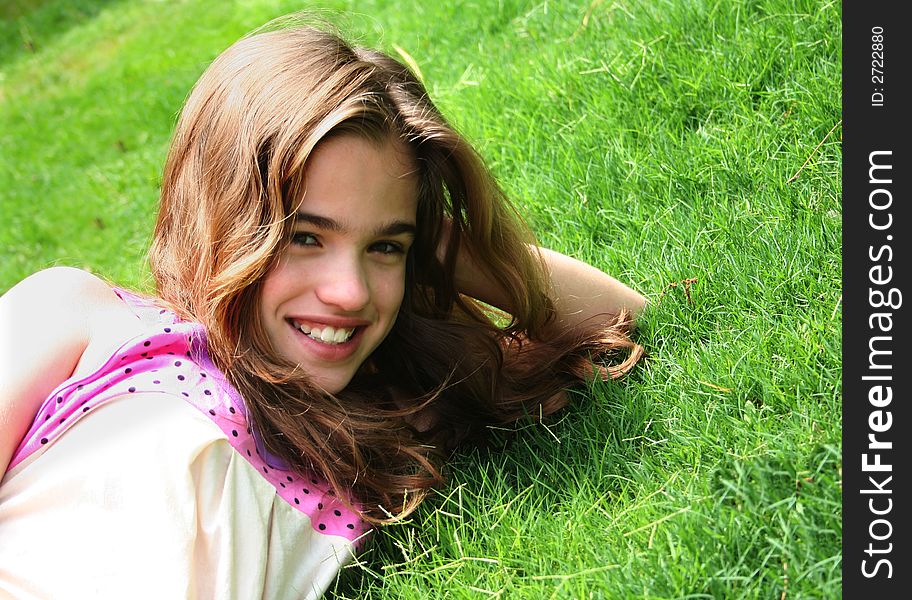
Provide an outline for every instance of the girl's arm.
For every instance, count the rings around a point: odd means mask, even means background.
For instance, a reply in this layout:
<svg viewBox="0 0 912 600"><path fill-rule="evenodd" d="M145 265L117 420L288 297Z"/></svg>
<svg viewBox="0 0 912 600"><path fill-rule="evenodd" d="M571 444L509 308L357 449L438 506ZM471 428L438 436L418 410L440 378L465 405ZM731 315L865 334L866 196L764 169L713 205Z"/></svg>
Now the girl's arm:
<svg viewBox="0 0 912 600"><path fill-rule="evenodd" d="M89 319L93 296L97 295L104 284L95 277L76 269L57 267L38 272L17 284L0 298L0 477L5 473L13 453L30 426L41 404L54 388L70 376L81 358L89 339Z"/></svg>
<svg viewBox="0 0 912 600"><path fill-rule="evenodd" d="M643 309L647 301L641 294L607 274L588 264L554 251L533 246L529 251L540 253L550 277L551 291L550 295L554 303L558 318L557 325L569 328L598 316L603 316L606 323L611 320L625 307L634 317ZM461 292L509 312L510 308L499 285L480 276L480 271L459 258L463 268L457 267L457 285Z"/></svg>
<svg viewBox="0 0 912 600"><path fill-rule="evenodd" d="M585 321L596 323L595 318L608 325L624 307L635 317L647 304L646 298L631 288L593 266L554 251L532 246L529 250L541 256L550 279L551 290L550 294L557 313L557 320L554 325L562 329L573 327ZM457 259L456 276L456 286L460 292L510 313L507 297L499 283L486 276L474 266L469 252L461 251Z"/></svg>

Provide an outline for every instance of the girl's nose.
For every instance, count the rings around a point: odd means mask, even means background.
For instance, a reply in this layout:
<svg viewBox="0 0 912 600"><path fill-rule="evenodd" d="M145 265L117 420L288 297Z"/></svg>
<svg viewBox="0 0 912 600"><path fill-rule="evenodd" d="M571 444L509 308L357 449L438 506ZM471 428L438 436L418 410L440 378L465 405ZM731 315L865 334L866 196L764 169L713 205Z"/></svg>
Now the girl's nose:
<svg viewBox="0 0 912 600"><path fill-rule="evenodd" d="M317 287L316 294L319 300L325 304L334 306L346 312L358 312L368 304L370 297L370 291L367 279L363 269L359 262L355 260L336 261L330 265L326 265L327 271L322 274L320 283Z"/></svg>

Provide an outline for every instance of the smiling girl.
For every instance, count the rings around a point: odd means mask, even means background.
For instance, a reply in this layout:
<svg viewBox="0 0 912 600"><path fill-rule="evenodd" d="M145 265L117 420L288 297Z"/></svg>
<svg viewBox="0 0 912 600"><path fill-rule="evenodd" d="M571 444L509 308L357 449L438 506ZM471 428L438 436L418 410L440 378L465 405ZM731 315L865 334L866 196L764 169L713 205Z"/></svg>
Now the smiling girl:
<svg viewBox="0 0 912 600"><path fill-rule="evenodd" d="M304 25L256 33L239 41L211 63L186 102L167 158L150 258L158 295L146 298L74 269L52 268L25 279L0 299L0 382L0 591L19 597L147 597L319 597L375 524L407 515L442 478L439 466L448 451L484 433L486 426L548 415L566 404L566 389L594 377L615 378L627 372L643 353L627 334L645 298L596 268L537 246L473 149L448 125L411 71L383 53L350 46L336 35ZM47 577L49 555L54 557L54 577Z"/></svg>

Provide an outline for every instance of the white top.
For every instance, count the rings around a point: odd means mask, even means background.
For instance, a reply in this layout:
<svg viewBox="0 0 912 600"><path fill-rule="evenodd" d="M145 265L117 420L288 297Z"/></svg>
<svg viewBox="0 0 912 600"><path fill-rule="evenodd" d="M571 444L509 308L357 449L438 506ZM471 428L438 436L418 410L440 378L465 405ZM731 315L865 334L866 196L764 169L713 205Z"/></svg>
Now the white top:
<svg viewBox="0 0 912 600"><path fill-rule="evenodd" d="M352 557L352 541L316 532L308 517L277 496L275 488L232 448L221 429L188 403L172 395L147 393L120 397L90 412L43 452L37 452L7 474L0 485L0 596L20 599L45 598L189 599L318 598L332 582L340 567Z"/></svg>

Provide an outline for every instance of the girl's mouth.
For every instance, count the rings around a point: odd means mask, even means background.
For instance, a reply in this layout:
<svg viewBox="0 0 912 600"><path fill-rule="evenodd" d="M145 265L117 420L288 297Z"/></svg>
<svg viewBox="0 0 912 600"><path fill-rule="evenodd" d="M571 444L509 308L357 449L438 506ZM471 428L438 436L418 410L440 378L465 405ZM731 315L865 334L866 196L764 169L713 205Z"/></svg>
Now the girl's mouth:
<svg viewBox="0 0 912 600"><path fill-rule="evenodd" d="M288 319L289 326L299 335L303 345L314 358L322 361L335 362L345 360L354 354L360 346L363 335L368 326L353 323L346 327L329 325L313 321L304 321L296 319Z"/></svg>
<svg viewBox="0 0 912 600"><path fill-rule="evenodd" d="M312 339L318 342L329 345L336 345L344 343L350 340L356 331L358 327L348 328L336 328L327 325L322 328L303 324L292 323L297 329Z"/></svg>

